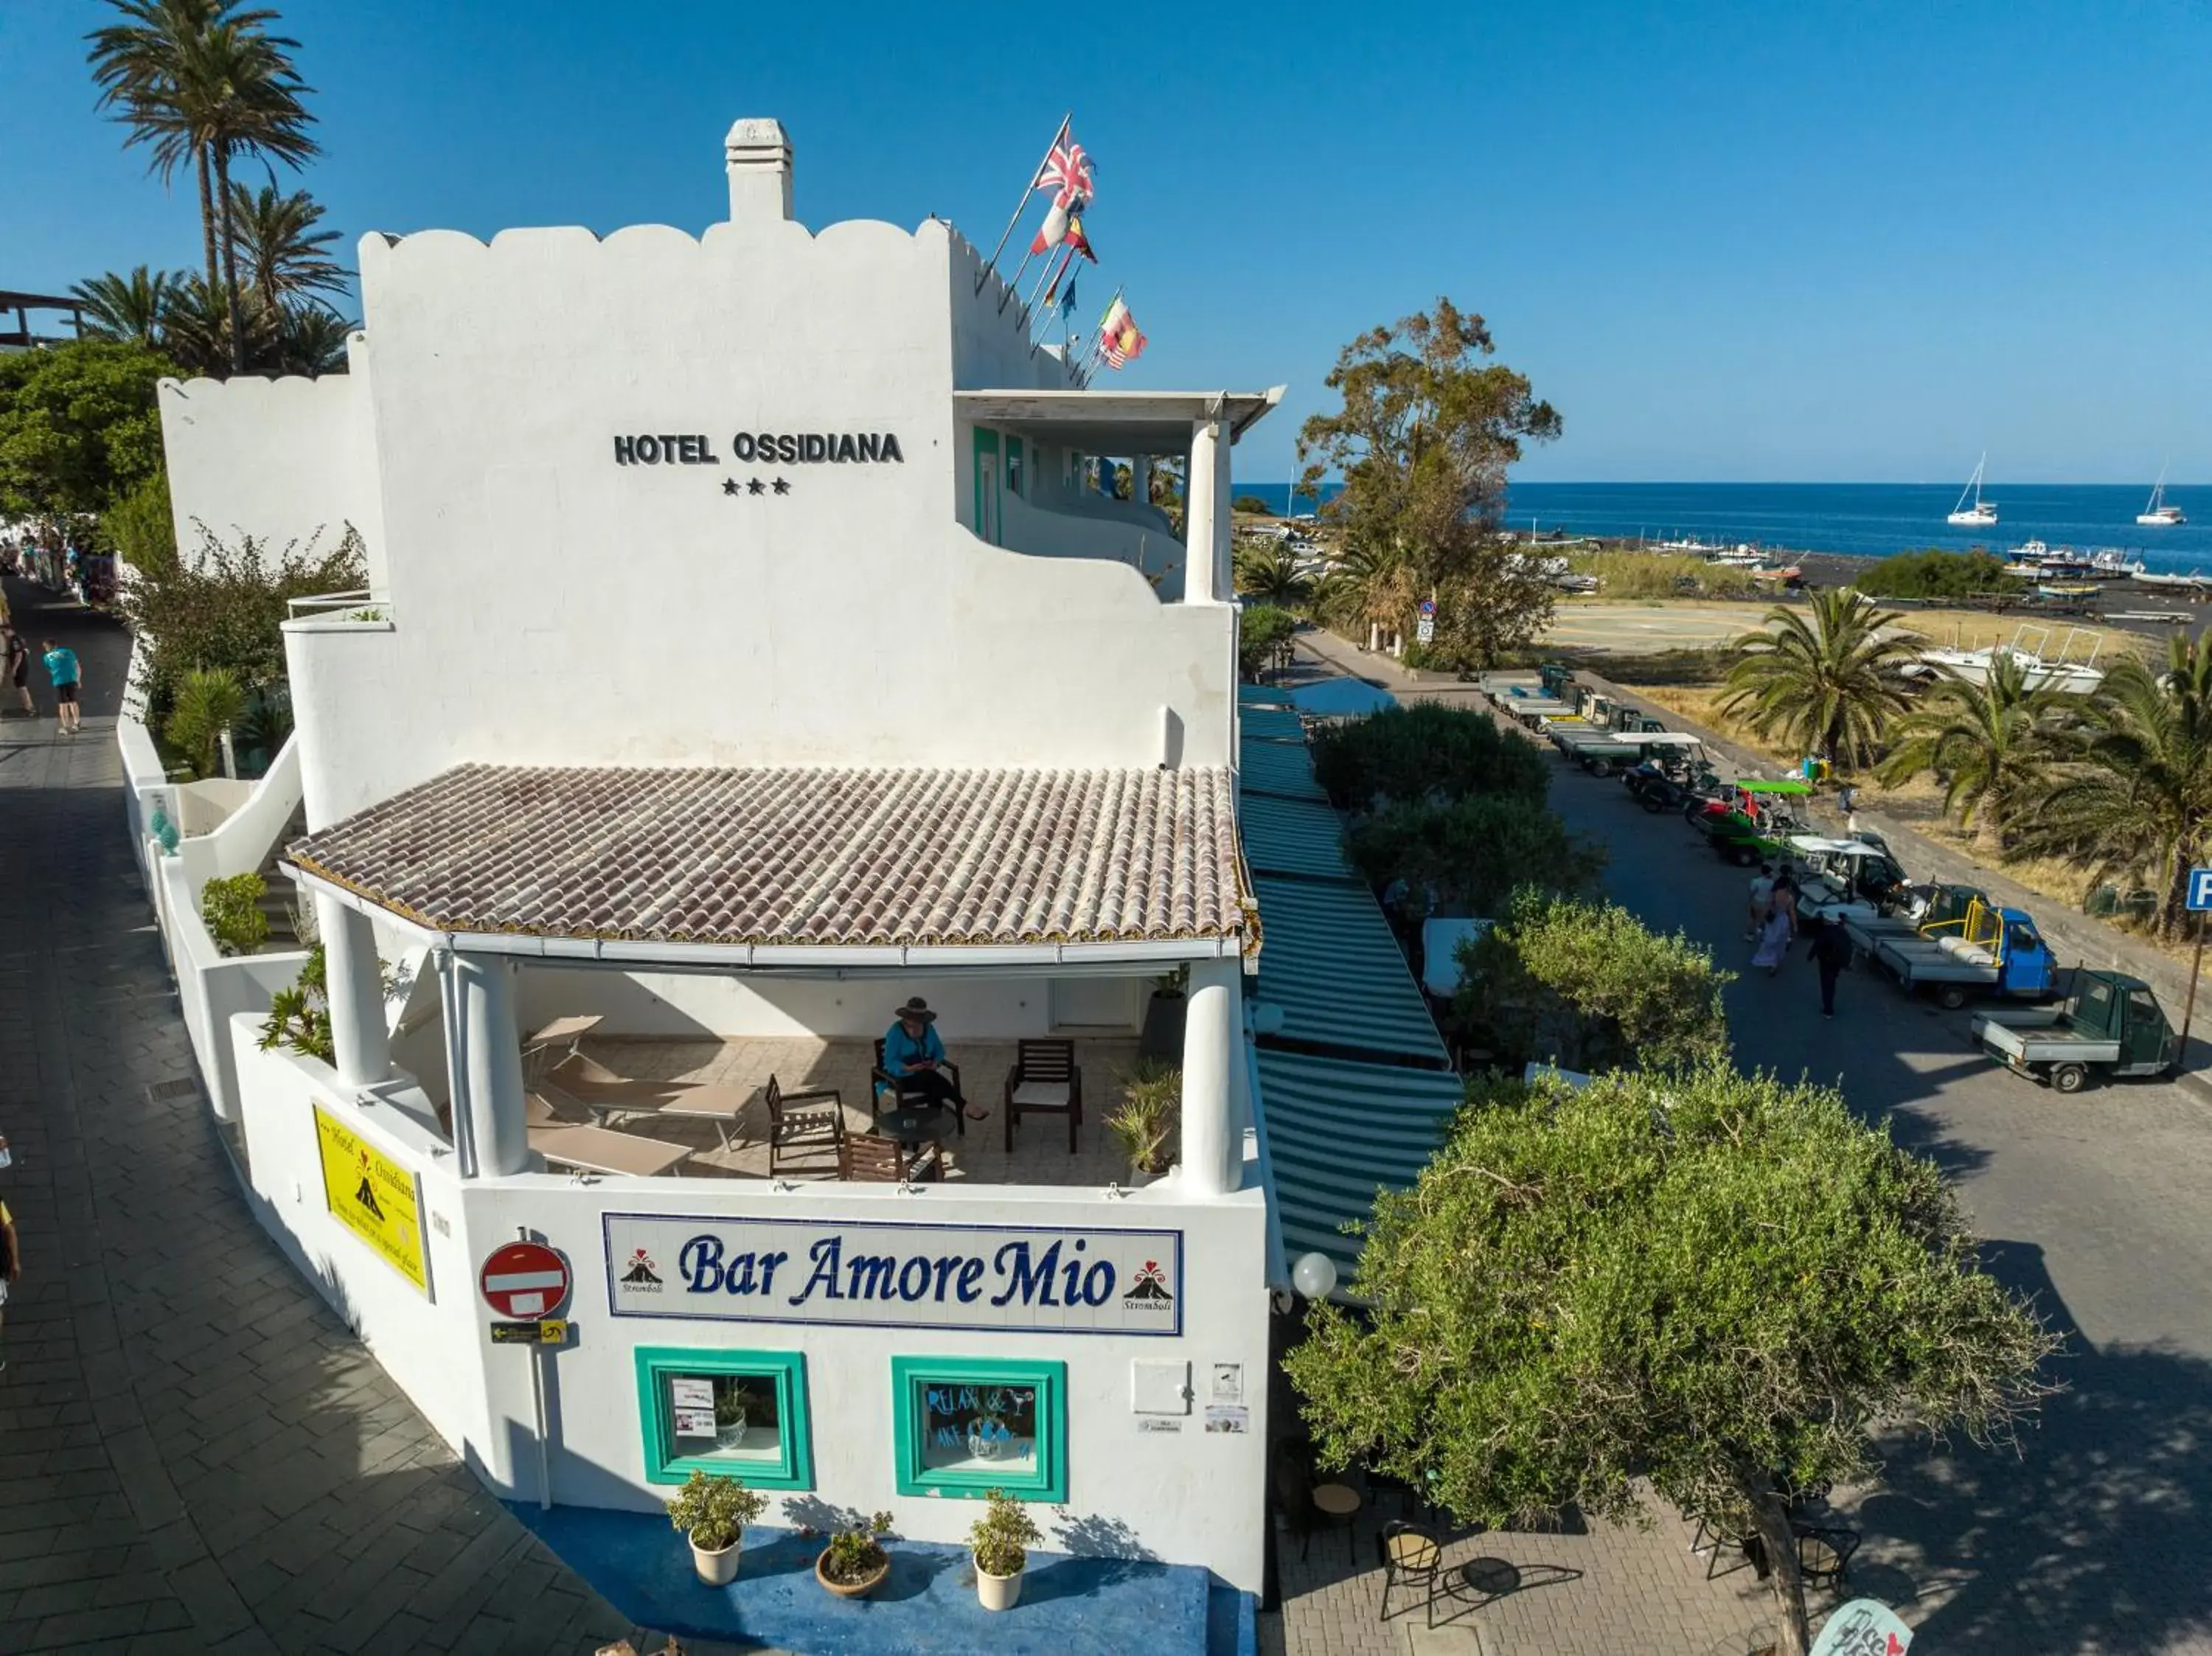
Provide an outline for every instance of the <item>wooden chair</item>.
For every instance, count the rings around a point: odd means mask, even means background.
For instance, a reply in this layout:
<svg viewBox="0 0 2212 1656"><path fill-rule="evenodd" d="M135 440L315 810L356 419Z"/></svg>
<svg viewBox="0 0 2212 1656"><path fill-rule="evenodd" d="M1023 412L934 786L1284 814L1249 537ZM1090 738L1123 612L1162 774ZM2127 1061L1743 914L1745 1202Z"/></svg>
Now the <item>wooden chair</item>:
<svg viewBox="0 0 2212 1656"><path fill-rule="evenodd" d="M817 1089L785 1094L776 1077L770 1075L764 1090L769 1119L769 1174L772 1178L783 1171L784 1152L791 1149L817 1147L839 1151L846 1140L841 1095L836 1089ZM820 1173L823 1169L811 1164L803 1170Z"/></svg>
<svg viewBox="0 0 2212 1656"><path fill-rule="evenodd" d="M918 1106L936 1102L923 1094L908 1092L906 1080L890 1074L884 1061L885 1038L878 1037L873 1040L873 1061L870 1074L870 1117L872 1124L878 1119L884 1097L889 1094L902 1107L909 1103ZM951 1077L955 1089L964 1096L964 1086L958 1065L948 1058L939 1061L939 1069ZM957 1131L963 1137L965 1131L965 1111L953 1107Z"/></svg>
<svg viewBox="0 0 2212 1656"><path fill-rule="evenodd" d="M1434 1609L1443 1562L1443 1538L1432 1528L1398 1520L1385 1523L1376 1539L1385 1580L1378 1619L1387 1623L1390 1614L1389 1602L1392 1590L1404 1584L1421 1592L1428 1628L1434 1629Z"/></svg>
<svg viewBox="0 0 2212 1656"><path fill-rule="evenodd" d="M903 1183L941 1180L944 1171L944 1158L939 1144L928 1143L910 1152L889 1136L859 1134L843 1137L838 1148L838 1179L848 1181Z"/></svg>
<svg viewBox="0 0 2212 1656"><path fill-rule="evenodd" d="M1081 1071L1074 1061L1073 1041L1066 1040L1024 1040L1018 1042L1017 1063L1008 1073L1005 1086L1004 1149L1010 1155L1013 1150L1016 1124L1019 1115L1032 1113L1064 1115L1067 1119L1069 1153L1076 1153L1083 1116Z"/></svg>

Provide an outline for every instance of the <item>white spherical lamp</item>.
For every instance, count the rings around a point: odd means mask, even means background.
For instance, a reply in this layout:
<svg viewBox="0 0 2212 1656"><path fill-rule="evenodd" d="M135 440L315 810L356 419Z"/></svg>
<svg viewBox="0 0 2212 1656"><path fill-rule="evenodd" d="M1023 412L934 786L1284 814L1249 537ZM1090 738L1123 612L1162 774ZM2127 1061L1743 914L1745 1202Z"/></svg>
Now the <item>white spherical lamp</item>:
<svg viewBox="0 0 2212 1656"><path fill-rule="evenodd" d="M1293 1285L1298 1294L1309 1301L1320 1301L1328 1297L1337 1285L1338 1273L1334 1262L1326 1255L1318 1252L1309 1252L1294 1261L1291 1273Z"/></svg>

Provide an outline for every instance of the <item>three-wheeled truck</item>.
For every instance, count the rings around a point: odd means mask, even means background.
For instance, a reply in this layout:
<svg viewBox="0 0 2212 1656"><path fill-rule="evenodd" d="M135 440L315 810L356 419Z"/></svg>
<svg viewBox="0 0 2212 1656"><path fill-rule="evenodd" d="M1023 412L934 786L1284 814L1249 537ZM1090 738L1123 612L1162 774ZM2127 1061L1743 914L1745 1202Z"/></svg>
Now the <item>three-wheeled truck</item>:
<svg viewBox="0 0 2212 1656"><path fill-rule="evenodd" d="M2072 998L2059 1009L2007 1009L1977 1015L1971 1028L1989 1055L2021 1075L2045 1081L2061 1094L2081 1091L2094 1071L2124 1077L2166 1075L2179 1063L2179 1041L2149 986L2138 979L2118 973L2083 969L2076 973Z"/></svg>
<svg viewBox="0 0 2212 1656"><path fill-rule="evenodd" d="M2055 992L2057 972L2054 958L2026 911L1994 907L1976 900L1960 919L1923 922L1915 935L1876 937L1871 952L1875 961L1893 974L1908 992L1927 988L1944 1009L1956 1009L1978 994L2041 1000ZM1856 939L1856 929L1847 921L1847 931Z"/></svg>
<svg viewBox="0 0 2212 1656"><path fill-rule="evenodd" d="M1802 781L1738 779L1725 798L1692 814L1686 806L1686 818L1723 859L1747 866L1784 853L1785 836L1802 831L1802 826L1790 811L1789 801L1810 796L1812 789Z"/></svg>

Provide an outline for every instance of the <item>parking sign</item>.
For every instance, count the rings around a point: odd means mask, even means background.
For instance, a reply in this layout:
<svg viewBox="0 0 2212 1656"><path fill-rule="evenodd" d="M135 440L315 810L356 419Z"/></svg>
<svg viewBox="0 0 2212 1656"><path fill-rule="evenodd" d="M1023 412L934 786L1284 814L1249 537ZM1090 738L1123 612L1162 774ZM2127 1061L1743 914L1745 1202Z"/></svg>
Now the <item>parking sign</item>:
<svg viewBox="0 0 2212 1656"><path fill-rule="evenodd" d="M2190 877L2186 907L2192 911L2212 910L2212 868L2192 868Z"/></svg>

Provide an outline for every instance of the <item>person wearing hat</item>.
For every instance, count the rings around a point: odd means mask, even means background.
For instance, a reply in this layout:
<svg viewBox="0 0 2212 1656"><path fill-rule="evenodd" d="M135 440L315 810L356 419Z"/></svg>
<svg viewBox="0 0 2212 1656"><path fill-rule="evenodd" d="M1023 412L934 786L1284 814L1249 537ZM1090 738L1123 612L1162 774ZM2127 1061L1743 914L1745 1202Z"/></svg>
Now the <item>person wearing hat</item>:
<svg viewBox="0 0 2212 1656"><path fill-rule="evenodd" d="M937 1016L921 998L915 997L897 1009L884 1042L884 1070L896 1080L902 1096L920 1096L928 1102L966 1109L969 1119L983 1120L988 1112L968 1107L961 1092L957 1069L948 1062L942 1040L933 1027Z"/></svg>

